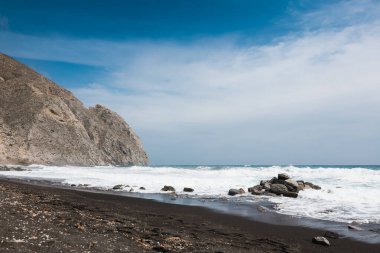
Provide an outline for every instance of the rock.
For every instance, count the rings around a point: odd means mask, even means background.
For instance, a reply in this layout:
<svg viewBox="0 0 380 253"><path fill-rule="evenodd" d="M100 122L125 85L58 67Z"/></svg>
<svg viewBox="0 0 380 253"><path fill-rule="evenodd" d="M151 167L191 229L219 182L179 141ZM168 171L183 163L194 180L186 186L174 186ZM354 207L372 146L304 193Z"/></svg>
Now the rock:
<svg viewBox="0 0 380 253"><path fill-rule="evenodd" d="M257 208L258 211L263 212L267 212L270 210L268 208L263 206L259 205Z"/></svg>
<svg viewBox="0 0 380 253"><path fill-rule="evenodd" d="M285 180L285 182L287 183L285 184L293 186L294 188L298 188L298 182L294 180L290 179Z"/></svg>
<svg viewBox="0 0 380 253"><path fill-rule="evenodd" d="M280 195L278 194L283 194L284 192L288 192L287 187L285 185L279 184L272 184L270 189L269 191L271 192Z"/></svg>
<svg viewBox="0 0 380 253"><path fill-rule="evenodd" d="M5 80L1 75L0 78L0 82L5 82Z"/></svg>
<svg viewBox="0 0 380 253"><path fill-rule="evenodd" d="M330 238L333 239L338 239L340 237L339 234L336 233L331 231L326 231L324 235L324 237Z"/></svg>
<svg viewBox="0 0 380 253"><path fill-rule="evenodd" d="M261 185L257 185L253 187L251 187L247 190L252 193L254 195L262 195L265 191Z"/></svg>
<svg viewBox="0 0 380 253"><path fill-rule="evenodd" d="M130 192L134 192L134 189L132 188L128 191Z"/></svg>
<svg viewBox="0 0 380 253"><path fill-rule="evenodd" d="M298 193L299 192L298 183L294 180L290 179L286 179L284 183L287 188L290 192L296 192Z"/></svg>
<svg viewBox="0 0 380 253"><path fill-rule="evenodd" d="M185 192L193 192L194 190L194 189L187 187L186 187L182 190Z"/></svg>
<svg viewBox="0 0 380 253"><path fill-rule="evenodd" d="M364 230L363 229L359 227L352 225L348 225L348 229L360 231Z"/></svg>
<svg viewBox="0 0 380 253"><path fill-rule="evenodd" d="M148 158L139 138L125 121L116 113L100 105L93 107L87 108L69 91L61 87L14 59L0 53L0 88L1 93L0 106L0 163L11 164L32 164L55 165L59 166L66 165L93 166L98 165L148 165Z"/></svg>
<svg viewBox="0 0 380 253"><path fill-rule="evenodd" d="M274 184L278 182L276 181L279 180L275 177L272 178L272 179L268 181L270 184Z"/></svg>
<svg viewBox="0 0 380 253"><path fill-rule="evenodd" d="M330 246L330 243L325 237L319 236L315 237L312 240L313 243L316 244L326 246Z"/></svg>
<svg viewBox="0 0 380 253"><path fill-rule="evenodd" d="M304 181L300 181L302 180L298 181L297 180L298 185L298 189L300 190L304 190L305 188Z"/></svg>
<svg viewBox="0 0 380 253"><path fill-rule="evenodd" d="M263 179L260 183L260 186L262 186L262 188L266 190L270 189L270 185L271 185L269 181L265 181Z"/></svg>
<svg viewBox="0 0 380 253"><path fill-rule="evenodd" d="M116 190L120 190L124 188L125 186L121 184L117 185L116 185L111 189Z"/></svg>
<svg viewBox="0 0 380 253"><path fill-rule="evenodd" d="M146 188L145 187L141 187L138 189L142 190L146 190Z"/></svg>
<svg viewBox="0 0 380 253"><path fill-rule="evenodd" d="M281 184L272 184L270 189L269 191L277 195L282 195L287 197L291 197L295 198L299 196L298 195L296 192L289 192L286 186Z"/></svg>
<svg viewBox="0 0 380 253"><path fill-rule="evenodd" d="M312 184L314 183L309 182L305 182L304 185L305 185L305 189L309 189L312 188L310 189L320 190L321 188L320 186L316 185Z"/></svg>
<svg viewBox="0 0 380 253"><path fill-rule="evenodd" d="M76 184L71 184L71 187L76 187Z"/></svg>
<svg viewBox="0 0 380 253"><path fill-rule="evenodd" d="M296 198L298 197L298 193L296 192L287 192L282 194L284 195L282 196Z"/></svg>
<svg viewBox="0 0 380 253"><path fill-rule="evenodd" d="M240 188L241 189L231 189L229 190L228 195L233 196L240 194L244 194L245 193L244 189Z"/></svg>
<svg viewBox="0 0 380 253"><path fill-rule="evenodd" d="M90 185L88 184L83 184L84 187L88 187Z"/></svg>
<svg viewBox="0 0 380 253"><path fill-rule="evenodd" d="M287 175L288 174L283 173L279 173L278 175L278 179L281 180L286 180L291 178Z"/></svg>
<svg viewBox="0 0 380 253"><path fill-rule="evenodd" d="M163 191L170 191L174 192L175 190L175 188L171 186L165 186L160 190Z"/></svg>

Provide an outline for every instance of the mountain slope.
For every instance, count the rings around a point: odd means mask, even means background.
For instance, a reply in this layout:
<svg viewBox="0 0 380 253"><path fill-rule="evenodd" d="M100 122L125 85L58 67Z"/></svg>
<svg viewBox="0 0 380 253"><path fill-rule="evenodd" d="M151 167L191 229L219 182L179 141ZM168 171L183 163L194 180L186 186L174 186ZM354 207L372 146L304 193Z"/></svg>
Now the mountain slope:
<svg viewBox="0 0 380 253"><path fill-rule="evenodd" d="M148 164L148 158L139 138L124 120L114 112L100 105L94 107L86 108L72 93L49 80L31 69L8 56L0 53L0 163L25 164L68 165L90 166L99 165L144 165Z"/></svg>

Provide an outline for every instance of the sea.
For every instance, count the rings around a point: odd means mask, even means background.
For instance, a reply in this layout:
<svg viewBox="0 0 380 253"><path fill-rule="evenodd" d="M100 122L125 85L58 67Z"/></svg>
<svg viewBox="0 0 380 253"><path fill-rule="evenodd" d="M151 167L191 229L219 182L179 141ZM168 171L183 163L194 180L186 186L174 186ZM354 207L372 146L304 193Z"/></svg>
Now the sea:
<svg viewBox="0 0 380 253"><path fill-rule="evenodd" d="M188 165L178 166L151 166L143 167L139 166L123 167L106 166L96 167L75 167L69 166L63 167L36 165L26 166L27 171L0 171L0 176L28 180L38 180L70 187L75 187L84 190L98 190L128 196L152 199L175 204L204 206L218 211L230 213L266 222L287 225L303 225L322 228L328 224L332 230L336 230L348 236L373 243L380 243L380 166L375 165L365 166L348 165L334 166L310 165L306 166L292 165L281 166L243 165L192 166ZM321 190L308 189L300 192L297 198L259 196L252 195L247 192L247 188L259 184L261 180L268 180L278 175L278 173L287 173L292 179L307 181L321 186ZM247 193L230 197L227 192L232 188L243 188ZM355 233L350 232L347 228L348 224L353 224L364 229ZM176 194L160 191L166 185L176 188ZM120 184L125 185L123 190L111 190L114 186ZM183 192L184 187L194 188L194 192ZM258 206L262 206L261 211L257 211Z"/></svg>

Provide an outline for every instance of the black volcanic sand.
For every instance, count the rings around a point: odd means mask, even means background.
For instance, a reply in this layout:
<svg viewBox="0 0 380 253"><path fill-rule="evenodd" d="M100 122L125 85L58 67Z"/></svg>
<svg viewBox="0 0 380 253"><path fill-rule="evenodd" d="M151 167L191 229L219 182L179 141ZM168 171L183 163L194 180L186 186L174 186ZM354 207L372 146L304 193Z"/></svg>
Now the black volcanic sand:
<svg viewBox="0 0 380 253"><path fill-rule="evenodd" d="M311 240L314 236L323 235L325 231L299 227L271 225L254 221L241 217L217 213L201 207L175 205L162 203L149 200L99 193L78 191L47 186L34 185L0 178L0 252L184 252L338 252L380 252L380 244L368 244L348 239L329 239L332 246L328 247L312 244Z"/></svg>

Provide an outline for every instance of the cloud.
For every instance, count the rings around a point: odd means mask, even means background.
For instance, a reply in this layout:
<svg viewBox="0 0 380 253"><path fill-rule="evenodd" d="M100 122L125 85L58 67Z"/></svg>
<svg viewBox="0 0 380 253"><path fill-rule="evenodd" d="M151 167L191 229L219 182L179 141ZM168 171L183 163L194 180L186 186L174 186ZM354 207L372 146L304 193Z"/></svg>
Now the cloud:
<svg viewBox="0 0 380 253"><path fill-rule="evenodd" d="M0 34L0 45L17 56L54 60L109 67L109 72L95 83L74 90L75 94L89 105L100 103L107 105L123 116L140 133L154 163L379 163L380 137L380 82L378 71L380 63L380 18L379 5L371 1L358 2L344 2L301 16L300 22L305 28L302 32L292 33L265 45L260 45L241 43L242 37L205 38L201 40L184 43L169 41L149 41L115 42L76 40L61 38L50 38L44 41L40 38L9 33ZM344 19L334 18L338 9ZM30 45L43 45L30 51ZM5 42L13 38L17 45Z"/></svg>

